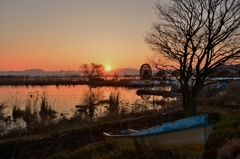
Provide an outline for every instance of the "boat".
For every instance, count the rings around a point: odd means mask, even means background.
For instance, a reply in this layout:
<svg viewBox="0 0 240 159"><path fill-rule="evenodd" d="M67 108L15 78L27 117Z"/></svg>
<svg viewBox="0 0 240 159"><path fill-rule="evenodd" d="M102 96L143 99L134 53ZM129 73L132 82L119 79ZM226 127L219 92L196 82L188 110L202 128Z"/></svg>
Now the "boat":
<svg viewBox="0 0 240 159"><path fill-rule="evenodd" d="M164 123L164 124L146 129L140 131L131 129L123 130L118 134L113 134L110 132L103 132L107 142L117 147L118 148L127 150L132 151L139 151L137 150L146 151L162 151L167 150L174 151L178 151L182 153L192 154L201 156L204 150L205 144L212 129L214 125L214 122L211 122L208 113L198 115L194 116L177 120L173 122Z"/></svg>

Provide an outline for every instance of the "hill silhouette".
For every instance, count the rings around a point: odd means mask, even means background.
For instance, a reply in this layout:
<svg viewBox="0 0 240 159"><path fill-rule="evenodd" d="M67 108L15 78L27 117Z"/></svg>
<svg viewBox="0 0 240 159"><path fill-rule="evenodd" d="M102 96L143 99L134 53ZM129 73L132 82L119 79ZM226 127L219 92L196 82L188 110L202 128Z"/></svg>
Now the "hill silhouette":
<svg viewBox="0 0 240 159"><path fill-rule="evenodd" d="M51 71L45 71L41 69L26 69L28 70L18 71L0 71L0 75L12 75L16 76L21 75L38 76L48 76L55 75L59 76L70 75L81 75L82 73L82 71L80 70L69 70ZM108 72L104 72L105 75L112 75L116 73L119 75L125 75L123 74L133 75L137 75L139 74L139 70L130 68L119 68L121 69L112 70Z"/></svg>

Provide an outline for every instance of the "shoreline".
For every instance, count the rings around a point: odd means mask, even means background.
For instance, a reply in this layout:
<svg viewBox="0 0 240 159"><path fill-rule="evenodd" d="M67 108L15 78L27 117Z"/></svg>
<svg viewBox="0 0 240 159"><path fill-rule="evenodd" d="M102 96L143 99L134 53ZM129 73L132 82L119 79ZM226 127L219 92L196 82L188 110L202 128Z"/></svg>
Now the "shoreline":
<svg viewBox="0 0 240 159"><path fill-rule="evenodd" d="M66 85L87 85L95 87L102 86L106 86L121 87L119 86L126 87L131 87L135 88L142 87L150 87L159 86L161 85L151 84L144 84L134 85L129 82L134 80L130 79L114 81L112 80L96 81L92 81L74 80L70 79L66 80L35 80L37 79L32 80L28 80L20 79L21 80L13 79L4 79L6 80L0 79L0 86L44 86L53 85L57 86Z"/></svg>

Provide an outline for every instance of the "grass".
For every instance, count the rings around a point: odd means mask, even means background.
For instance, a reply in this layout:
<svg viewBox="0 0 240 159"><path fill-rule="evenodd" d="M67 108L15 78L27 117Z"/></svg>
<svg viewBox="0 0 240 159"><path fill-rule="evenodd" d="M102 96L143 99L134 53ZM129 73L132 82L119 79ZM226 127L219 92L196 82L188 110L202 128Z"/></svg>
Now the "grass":
<svg viewBox="0 0 240 159"><path fill-rule="evenodd" d="M119 104L120 92L113 91L115 92L111 92L109 98L109 105L108 112L109 110L109 115L114 115L118 114L119 108Z"/></svg>
<svg viewBox="0 0 240 159"><path fill-rule="evenodd" d="M49 104L48 98L48 94L45 92L43 92L41 99L40 108L39 115L43 117L47 117L54 118L56 113L58 113L51 108L51 104Z"/></svg>
<svg viewBox="0 0 240 159"><path fill-rule="evenodd" d="M224 142L222 146L218 151L217 157L220 159L234 159L232 158L240 159L240 138L232 138L234 139L227 140Z"/></svg>
<svg viewBox="0 0 240 159"><path fill-rule="evenodd" d="M10 122L15 122L16 117L17 118L21 118L27 123L25 128L22 128L18 127L8 131L8 134L4 134L0 137L3 138L28 134L32 134L45 131L46 130L57 124L55 119L56 115L56 111L53 110L50 103L49 104L48 96L46 92L43 92L43 94L39 94L38 92L30 92L27 96L25 101L23 103L18 97L14 98L12 102L8 100L5 100L0 103L0 119L2 120L6 120L6 118L3 113L4 109L11 106L7 106L7 104L12 103L12 113L13 121ZM21 107L25 107L23 109L19 108Z"/></svg>
<svg viewBox="0 0 240 159"><path fill-rule="evenodd" d="M1 102L0 105L0 119L4 117L4 112L2 112L6 109L4 108L7 108L7 104L6 106L5 102Z"/></svg>
<svg viewBox="0 0 240 159"><path fill-rule="evenodd" d="M180 152L175 153L171 151L159 151L155 152L149 151L142 151L134 152L123 150L118 149L108 143L104 141L100 141L83 147L69 153L63 152L57 153L50 156L46 159L74 159L78 158L87 159L156 159L160 158L177 159L190 159L197 158L194 156L190 156L189 154L179 153Z"/></svg>
<svg viewBox="0 0 240 159"><path fill-rule="evenodd" d="M123 150L118 149L104 141L99 141L101 142L94 143L78 149L74 151L70 152L63 152L55 154L49 157L49 159L53 159L57 156L60 159L66 159L79 158L79 157L83 158L94 159L99 158L106 159L110 159L114 158L119 159L123 158L128 159L141 159L145 158L148 159L157 158L180 159L189 159L196 158L193 156L189 156L189 154L173 153L168 151L162 152L131 152ZM240 156L237 156L236 149L239 150L240 148L240 113L236 107L235 111L228 112L229 114L224 113L220 114L220 120L214 127L209 137L207 142L213 143L220 141L225 141L222 147L218 151L218 158L229 158L233 157L238 159ZM200 106L199 111L204 112L203 109L208 111L204 111L209 112L209 108L212 112L214 108L216 112L223 112L221 106L212 105L212 106L207 105L205 106ZM106 121L99 121L98 126L106 124ZM119 121L119 118L114 120Z"/></svg>
<svg viewBox="0 0 240 159"><path fill-rule="evenodd" d="M240 136L240 113L236 113L238 114L224 115L223 114L220 118L220 122L216 123L216 124L213 129L210 136L211 136L211 140L222 140L228 138L232 138L236 136Z"/></svg>
<svg viewBox="0 0 240 159"><path fill-rule="evenodd" d="M109 159L114 158L119 159L123 158L127 159L158 158L180 159L195 158L186 154L180 154L182 153L175 154L166 151L164 152L131 152L117 149L110 145L104 141L99 142L93 143L88 145L69 152L63 151L58 152L48 157L50 159L60 159L83 158L96 159L96 158ZM36 127L31 130L34 133L38 132L57 133L61 133L61 131L65 131L76 129L80 129L85 126L90 127L94 126L95 127L101 127L109 123L120 122L129 118L134 118L126 115L125 117L113 118L102 119L97 121L90 121L86 122L79 118L78 117L70 119L65 119L61 120L59 124L54 125L53 122L51 126L51 124L45 125L45 128L40 126L45 124L41 123L35 123ZM236 130L236 127L240 125L240 119L239 114L233 114L229 115L221 115L220 122L215 125L213 130L209 138L210 142L214 142L220 139L222 140L226 139L236 138L236 136L239 136L239 130ZM147 112L146 114L139 114L135 116L137 121L137 117L145 115L148 116L153 116L156 112L151 113Z"/></svg>
<svg viewBox="0 0 240 159"><path fill-rule="evenodd" d="M134 156L130 153L132 152L120 151L111 145L106 142L102 141L102 142L93 143L93 144L85 146L79 149L69 153L66 153L62 152L54 154L48 157L47 159L74 159L78 158L87 159L106 159L111 158L120 159L124 158L126 159L130 159Z"/></svg>
<svg viewBox="0 0 240 159"><path fill-rule="evenodd" d="M77 149L71 152L62 152L54 154L48 157L48 159L72 159L76 158L91 159L99 159L97 158L106 159L123 159L121 158L128 159L150 159L157 158L180 159L194 159L195 157L188 154L180 153L173 153L169 151L151 152L152 151L138 152L132 152L118 149L104 141L100 141ZM227 116L225 117L221 117L220 121L214 128L208 140L212 142L220 140L224 140L227 138L229 138L223 146L218 152L218 159L222 158L227 159L226 155L233 156L237 157L236 150L237 149L239 150L240 139L235 137L239 135L239 130L234 130L236 129L236 125L240 125L239 115L232 115L229 120Z"/></svg>

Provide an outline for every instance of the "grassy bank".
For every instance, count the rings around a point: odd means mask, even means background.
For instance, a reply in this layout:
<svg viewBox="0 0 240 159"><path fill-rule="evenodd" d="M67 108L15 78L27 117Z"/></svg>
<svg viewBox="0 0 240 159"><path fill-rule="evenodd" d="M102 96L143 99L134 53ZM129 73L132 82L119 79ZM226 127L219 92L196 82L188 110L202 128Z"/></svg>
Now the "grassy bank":
<svg viewBox="0 0 240 159"><path fill-rule="evenodd" d="M107 131L118 132L121 130L129 128L136 129L142 129L158 125L165 122L182 118L182 111L169 110L165 110L170 113L164 115L160 112L156 112L150 111L142 113L130 114L105 118L95 121L85 121L79 118L64 119L58 124L51 124L41 127L41 123L37 124L29 134L25 133L23 137L19 136L19 132L15 132L6 138L10 138L18 136L17 138L7 139L5 144L3 138L0 143L0 151L3 152L7 151L12 155L16 146L18 151L19 152L15 152L15 156L22 155L30 156L33 158L47 158L52 159L56 158L60 159L83 158L89 159L102 158L106 159L117 158L135 159L140 158L173 158L171 159L180 158L192 158L186 154L172 154L169 152L131 152L117 149L113 146L105 142L102 132ZM207 141L205 156L206 159L216 158L220 150L225 151L223 142L233 139L238 139L240 136L240 131L239 127L240 123L240 114L237 110L227 114L220 114L220 120L214 127ZM202 106L199 106L199 112L207 112L203 110L211 109L210 110L215 109L222 113L216 105L206 105ZM232 145L237 142L232 140ZM28 135L28 139L24 137Z"/></svg>
<svg viewBox="0 0 240 159"><path fill-rule="evenodd" d="M235 114L225 115L221 115L220 121L215 125L207 141L206 146L206 150L203 155L203 158L209 159L222 158L235 158L240 156L236 152L240 152L240 112ZM120 159L124 158L127 159L143 159L147 158L148 159L157 158L180 159L194 159L194 156L190 156L187 154L175 154L168 151L156 152L151 152L147 151L143 152L132 152L118 149L104 141L98 141L100 142L95 142L91 144L81 147L69 152L59 152L52 155L47 158L50 159L71 159L78 158L95 159L99 158L106 159L113 159L111 158Z"/></svg>

